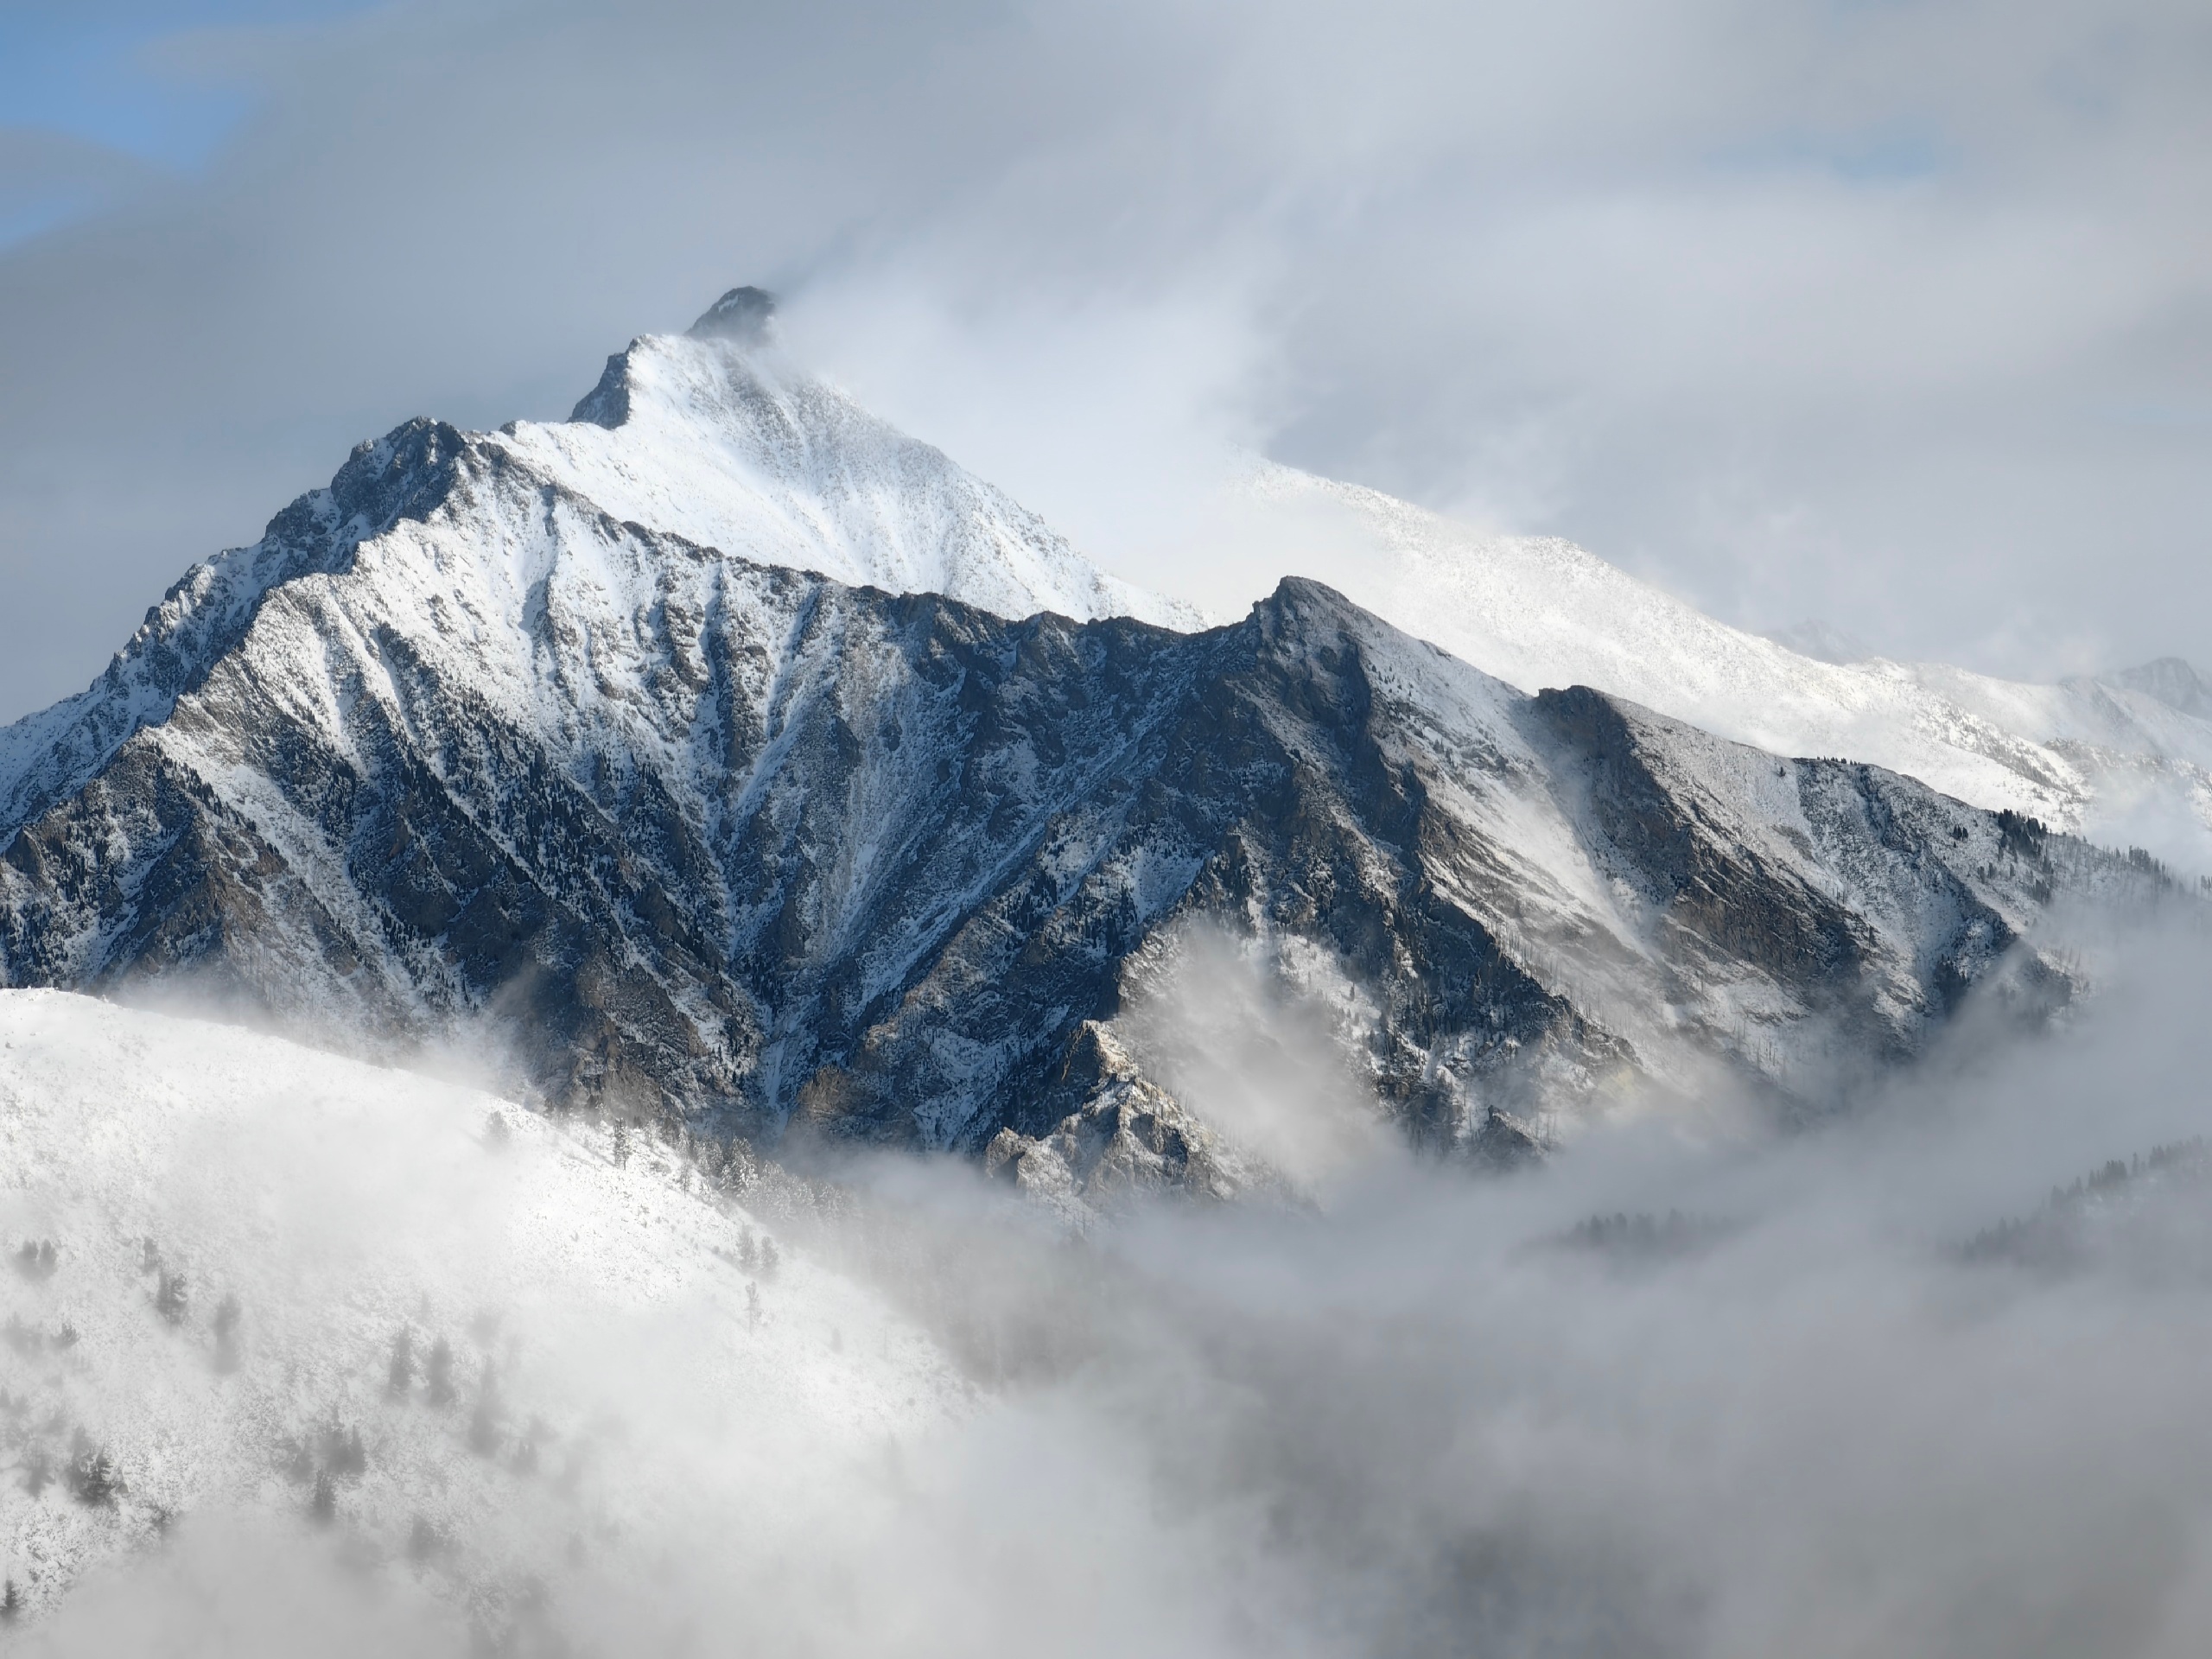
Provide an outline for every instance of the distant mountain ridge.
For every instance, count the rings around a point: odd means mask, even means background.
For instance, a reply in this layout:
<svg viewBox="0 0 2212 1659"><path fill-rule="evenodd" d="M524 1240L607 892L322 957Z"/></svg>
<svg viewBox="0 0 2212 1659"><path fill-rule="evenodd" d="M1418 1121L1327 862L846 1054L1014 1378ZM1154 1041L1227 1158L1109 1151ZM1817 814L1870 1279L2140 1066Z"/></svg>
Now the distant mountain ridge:
<svg viewBox="0 0 2212 1659"><path fill-rule="evenodd" d="M2212 720L2212 682L2189 663L2178 658L2164 658L2105 677L2108 683L2152 696L2182 713L2201 720Z"/></svg>
<svg viewBox="0 0 2212 1659"><path fill-rule="evenodd" d="M1319 583L1288 580L1237 625L1200 632L1156 626L1183 613L1106 579L1004 497L761 352L766 317L739 303L736 331L633 342L570 423L476 435L418 420L357 449L332 482L277 515L264 541L188 574L92 690L0 735L0 984L115 990L181 979L302 1026L391 1048L471 1033L548 1099L662 1113L772 1141L791 1131L969 1154L1039 1193L1085 1200L1133 1183L1227 1193L1269 1177L1265 1160L1175 1093L1122 1022L1199 928L1229 937L1284 1005L1324 1025L1401 1127L1436 1150L1502 1158L1624 1103L1738 1092L1789 1112L1819 1109L1857 1069L1914 1055L1975 987L2032 1013L2074 994L2055 901L2148 903L2180 891L2158 870L1863 764L1777 758L1586 687L1529 694L1404 634Z"/></svg>
<svg viewBox="0 0 2212 1659"><path fill-rule="evenodd" d="M1490 534L1375 492L1262 462L1237 493L1240 503L1282 547L1285 566L1331 582L1376 613L1524 690L1586 683L1740 741L1781 753L1827 755L1885 766L1986 809L2014 810L2110 845L2139 844L2191 874L2212 874L2212 701L2192 671L2175 659L2115 675L2044 684L2006 681L1941 664L1864 658L1851 643L1802 630L1781 641L1730 626L1563 539Z"/></svg>

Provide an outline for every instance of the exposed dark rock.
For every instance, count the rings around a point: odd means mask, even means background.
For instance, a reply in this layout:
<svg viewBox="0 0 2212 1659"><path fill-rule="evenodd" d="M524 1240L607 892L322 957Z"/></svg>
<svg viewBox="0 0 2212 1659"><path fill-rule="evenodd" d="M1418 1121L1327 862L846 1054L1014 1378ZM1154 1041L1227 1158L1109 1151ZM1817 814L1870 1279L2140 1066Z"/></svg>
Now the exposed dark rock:
<svg viewBox="0 0 2212 1659"><path fill-rule="evenodd" d="M742 286L728 290L693 323L687 332L694 337L732 339L748 343L764 339L778 307L772 295L754 286Z"/></svg>
<svg viewBox="0 0 2212 1659"><path fill-rule="evenodd" d="M1236 626L1184 635L1126 620L1007 620L938 596L853 588L616 523L451 427L416 422L356 452L333 483L276 519L265 587L179 606L111 671L144 690L67 727L0 826L0 982L112 990L175 976L291 1022L356 1031L386 1045L489 1027L546 1096L645 1116L669 1109L720 1128L964 1151L1021 1183L1084 1193L1161 1185L1224 1192L1261 1175L1114 1043L1110 1025L1184 927L1204 922L1343 988L1343 1039L1363 1077L1422 1147L1500 1164L1532 1155L1561 1120L1643 1084L1693 1091L1724 1079L1789 1106L1818 1105L1843 1067L1909 1057L1974 987L2002 985L2027 1009L2064 999L2069 982L2031 938L2055 893L2151 894L2162 879L2010 816L1982 814L1878 768L1767 757L1582 688L1527 697L1399 633L1317 583L1289 580Z"/></svg>

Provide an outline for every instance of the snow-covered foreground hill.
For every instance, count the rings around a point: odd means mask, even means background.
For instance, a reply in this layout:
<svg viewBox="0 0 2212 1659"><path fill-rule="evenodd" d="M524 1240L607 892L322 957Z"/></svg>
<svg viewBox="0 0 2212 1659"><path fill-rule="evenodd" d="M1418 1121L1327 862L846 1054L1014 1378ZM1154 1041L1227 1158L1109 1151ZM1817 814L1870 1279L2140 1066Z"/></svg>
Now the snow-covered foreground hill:
<svg viewBox="0 0 2212 1659"><path fill-rule="evenodd" d="M1884 766L1990 810L2010 809L2110 846L2139 845L2190 874L2212 874L2212 723L2188 694L2197 683L2179 664L2152 665L2169 671L2042 684L2006 681L1937 664L1823 661L1720 622L1573 544L1554 538L1491 535L1373 491L1262 464L1232 497L1238 534L1271 550L1271 569L1317 576L1385 619L1524 690L1586 684L1778 755L1836 757Z"/></svg>
<svg viewBox="0 0 2212 1659"><path fill-rule="evenodd" d="M0 993L0 1567L33 1624L93 1567L154 1552L180 1526L313 1547L493 1637L639 1618L709 1536L733 1585L784 1569L806 1538L858 1534L893 1497L899 1447L924 1442L969 1413L971 1397L932 1342L870 1292L817 1262L730 1191L640 1130L626 1154L606 1126L558 1125L468 1088L366 1066L242 1031L51 992Z"/></svg>

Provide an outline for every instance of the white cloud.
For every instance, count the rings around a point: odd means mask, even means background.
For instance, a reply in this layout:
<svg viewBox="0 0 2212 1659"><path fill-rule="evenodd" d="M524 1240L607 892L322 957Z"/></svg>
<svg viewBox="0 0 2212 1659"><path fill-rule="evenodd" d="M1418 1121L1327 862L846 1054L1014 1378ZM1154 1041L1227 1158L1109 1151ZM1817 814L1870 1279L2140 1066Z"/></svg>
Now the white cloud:
<svg viewBox="0 0 2212 1659"><path fill-rule="evenodd" d="M1885 648L2033 671L2174 650L2212 657L2203 571L2212 251L2195 207L2212 175L2212 33L2186 3L1632 4L1599 0L1548 8L968 4L928 10L470 1L397 6L320 30L199 41L194 73L260 77L264 111L207 173L0 260L0 709L16 711L80 683L175 572L329 474L350 442L416 412L483 423L562 410L630 333L682 325L721 287L750 279L785 289L794 326L846 380L1138 575L1183 556L1202 476L1237 442L1433 503L1573 537L1738 620L1771 625L1817 613Z"/></svg>

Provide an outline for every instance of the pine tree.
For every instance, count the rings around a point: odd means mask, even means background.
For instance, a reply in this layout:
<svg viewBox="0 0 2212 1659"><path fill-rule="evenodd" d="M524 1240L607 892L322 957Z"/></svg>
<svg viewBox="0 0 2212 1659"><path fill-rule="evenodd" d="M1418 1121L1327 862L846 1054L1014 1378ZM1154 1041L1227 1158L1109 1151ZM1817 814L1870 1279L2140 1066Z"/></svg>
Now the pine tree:
<svg viewBox="0 0 2212 1659"><path fill-rule="evenodd" d="M396 1400L406 1398L410 1391L415 1371L411 1332L402 1326L392 1340L388 1373L387 1396Z"/></svg>
<svg viewBox="0 0 2212 1659"><path fill-rule="evenodd" d="M15 1580L10 1578L5 1580L4 1590L0 1590L0 1621L12 1622L19 1617L22 1611L22 1599Z"/></svg>
<svg viewBox="0 0 2212 1659"><path fill-rule="evenodd" d="M334 1421L323 1437L324 1463L326 1468L334 1478L358 1478L365 1472L367 1461L365 1445L357 1427L342 1427Z"/></svg>
<svg viewBox="0 0 2212 1659"><path fill-rule="evenodd" d="M162 1270L159 1274L156 1306L163 1319L173 1325L183 1323L189 1312L189 1287L185 1273L181 1269L174 1274Z"/></svg>
<svg viewBox="0 0 2212 1659"><path fill-rule="evenodd" d="M76 1436L68 1477L69 1491L78 1501L89 1506L103 1506L112 1503L122 1484L111 1456L104 1446L96 1446L80 1429Z"/></svg>
<svg viewBox="0 0 2212 1659"><path fill-rule="evenodd" d="M243 1310L235 1294L226 1294L218 1306L213 1319L213 1327L216 1343L214 1365L219 1373L228 1374L238 1370L241 1357L238 1331Z"/></svg>
<svg viewBox="0 0 2212 1659"><path fill-rule="evenodd" d="M316 1474L310 1504L310 1514L318 1523L328 1524L334 1521L336 1514L336 1496L334 1481L327 1469Z"/></svg>
<svg viewBox="0 0 2212 1659"><path fill-rule="evenodd" d="M448 1340L442 1334L433 1344L427 1363L427 1393L429 1402L435 1406L444 1406L451 1403L456 1396L452 1377L453 1351Z"/></svg>
<svg viewBox="0 0 2212 1659"><path fill-rule="evenodd" d="M19 1274L26 1279L38 1281L51 1277L59 1267L55 1246L50 1239L35 1242L26 1239L22 1244L15 1257L15 1264Z"/></svg>
<svg viewBox="0 0 2212 1659"><path fill-rule="evenodd" d="M501 1440L500 1422L503 1414L495 1369L487 1361L483 1372L479 1397L471 1419L468 1440L472 1449L481 1455L491 1456L497 1452Z"/></svg>

